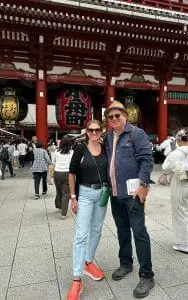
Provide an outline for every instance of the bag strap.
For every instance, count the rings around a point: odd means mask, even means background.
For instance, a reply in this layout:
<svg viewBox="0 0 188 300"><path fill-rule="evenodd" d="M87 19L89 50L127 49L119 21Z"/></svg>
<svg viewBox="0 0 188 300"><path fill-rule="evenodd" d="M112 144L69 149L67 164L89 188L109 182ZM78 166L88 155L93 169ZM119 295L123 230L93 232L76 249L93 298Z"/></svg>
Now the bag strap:
<svg viewBox="0 0 188 300"><path fill-rule="evenodd" d="M98 176L100 181L101 187L103 184L101 178L101 176L96 162L95 158L92 154L88 148L87 144L84 143L84 144L86 147L88 151L89 152L92 159L97 169Z"/></svg>

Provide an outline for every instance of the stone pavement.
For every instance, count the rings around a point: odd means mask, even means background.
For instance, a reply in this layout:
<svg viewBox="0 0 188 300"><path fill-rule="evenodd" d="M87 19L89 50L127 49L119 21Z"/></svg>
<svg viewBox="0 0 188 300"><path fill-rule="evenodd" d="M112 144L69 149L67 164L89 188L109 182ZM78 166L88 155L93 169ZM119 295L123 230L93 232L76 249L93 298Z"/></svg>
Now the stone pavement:
<svg viewBox="0 0 188 300"><path fill-rule="evenodd" d="M55 190L54 186L49 185L48 195L37 200L33 200L33 182L30 170L18 170L16 178L8 178L4 181L0 181L0 300L57 300L64 299L72 278L72 247L74 232L74 220L70 213L66 220L60 220L58 211L54 207L54 200ZM153 268L155 272L156 285L146 300L188 300L188 255L172 250L172 238L171 211L169 195L169 187L164 187L156 184L152 186L149 198L146 204L146 217L148 229L151 235ZM96 255L96 261L105 272L106 278L100 282L95 282L88 278L84 277L84 284L85 288L81 298L86 300L133 300L132 291L138 281L138 264L135 253L134 271L126 276L126 278L118 282L111 281L111 273L119 266L118 255L118 244L116 230L109 205L102 236ZM159 166L155 166L152 177L155 181L159 174Z"/></svg>

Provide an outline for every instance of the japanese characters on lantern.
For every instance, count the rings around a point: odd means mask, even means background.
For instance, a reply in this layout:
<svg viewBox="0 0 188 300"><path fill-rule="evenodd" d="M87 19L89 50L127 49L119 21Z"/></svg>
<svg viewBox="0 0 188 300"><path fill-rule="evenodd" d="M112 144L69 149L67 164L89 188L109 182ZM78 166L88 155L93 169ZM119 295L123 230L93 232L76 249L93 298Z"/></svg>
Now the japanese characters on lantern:
<svg viewBox="0 0 188 300"><path fill-rule="evenodd" d="M0 102L0 116L3 121L8 124L10 123L14 124L17 119L19 114L19 100L16 96L15 94L15 90L11 89L5 89L5 93L4 96L1 97Z"/></svg>
<svg viewBox="0 0 188 300"><path fill-rule="evenodd" d="M58 96L56 100L56 115L57 121L60 127L61 127L68 130L80 130L85 127L85 126L87 122L90 118L90 109L91 99L89 95L84 91L78 88L71 87L71 88L64 89Z"/></svg>

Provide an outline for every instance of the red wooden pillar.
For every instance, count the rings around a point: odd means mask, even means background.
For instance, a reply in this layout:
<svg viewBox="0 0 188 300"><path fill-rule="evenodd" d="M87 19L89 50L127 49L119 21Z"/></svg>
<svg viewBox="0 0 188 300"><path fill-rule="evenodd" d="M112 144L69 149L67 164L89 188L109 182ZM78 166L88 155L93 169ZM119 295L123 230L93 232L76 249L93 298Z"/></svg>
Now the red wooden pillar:
<svg viewBox="0 0 188 300"><path fill-rule="evenodd" d="M37 139L43 143L46 148L47 145L48 132L47 115L47 89L46 76L46 72L43 70L38 70L37 72L36 91L36 131Z"/></svg>
<svg viewBox="0 0 188 300"><path fill-rule="evenodd" d="M168 98L167 93L167 86L165 82L161 80L160 85L160 91L158 105L158 141L159 143L163 141L167 138L167 130L168 122L167 98Z"/></svg>
<svg viewBox="0 0 188 300"><path fill-rule="evenodd" d="M105 108L107 108L115 99L115 94L116 90L115 89L115 85L112 85L112 80L111 78L107 78L106 83L107 84L106 87L105 102ZM110 129L110 127L108 122L106 119L106 131L109 131Z"/></svg>

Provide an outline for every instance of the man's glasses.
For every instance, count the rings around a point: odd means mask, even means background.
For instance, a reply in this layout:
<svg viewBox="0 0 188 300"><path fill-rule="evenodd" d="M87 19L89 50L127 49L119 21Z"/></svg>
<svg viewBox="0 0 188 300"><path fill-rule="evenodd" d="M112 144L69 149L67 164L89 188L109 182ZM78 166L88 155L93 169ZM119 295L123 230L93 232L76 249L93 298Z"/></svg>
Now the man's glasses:
<svg viewBox="0 0 188 300"><path fill-rule="evenodd" d="M122 114L112 114L114 115L109 115L106 117L110 120L113 120L115 118L116 119L120 119L121 115Z"/></svg>
<svg viewBox="0 0 188 300"><path fill-rule="evenodd" d="M102 129L100 128L89 128L86 130L90 133L95 133L93 132L98 133L102 131Z"/></svg>

